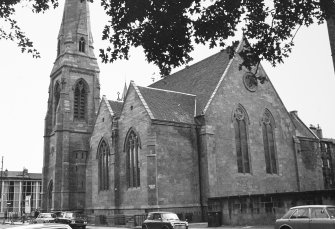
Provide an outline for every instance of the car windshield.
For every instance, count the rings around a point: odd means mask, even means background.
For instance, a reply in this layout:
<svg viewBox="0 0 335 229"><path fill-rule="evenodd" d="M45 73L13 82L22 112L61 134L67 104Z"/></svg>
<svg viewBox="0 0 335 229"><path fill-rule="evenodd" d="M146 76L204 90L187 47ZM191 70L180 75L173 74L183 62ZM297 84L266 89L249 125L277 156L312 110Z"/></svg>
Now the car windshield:
<svg viewBox="0 0 335 229"><path fill-rule="evenodd" d="M335 207L328 207L327 210L330 217L335 217Z"/></svg>
<svg viewBox="0 0 335 229"><path fill-rule="evenodd" d="M85 218L85 215L78 213L70 212L66 212L61 215L65 218Z"/></svg>
<svg viewBox="0 0 335 229"><path fill-rule="evenodd" d="M163 219L170 220L179 220L178 216L176 214L172 213L165 213L167 214L163 214Z"/></svg>

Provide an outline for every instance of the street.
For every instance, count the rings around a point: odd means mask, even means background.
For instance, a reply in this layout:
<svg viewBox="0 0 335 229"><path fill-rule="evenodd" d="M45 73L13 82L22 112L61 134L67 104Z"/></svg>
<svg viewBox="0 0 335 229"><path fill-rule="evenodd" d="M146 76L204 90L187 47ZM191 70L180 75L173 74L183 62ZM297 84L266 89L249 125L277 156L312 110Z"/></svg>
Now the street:
<svg viewBox="0 0 335 229"><path fill-rule="evenodd" d="M228 226L222 225L224 226L216 227L210 227L213 229L273 229L273 226L269 225L253 226ZM87 229L126 229L126 227L106 226L101 226L89 225L88 224ZM189 228L192 229L210 229L207 227L207 223L191 223L193 224L189 224ZM12 225L7 222L5 223L7 224L0 224L0 229L3 228L8 228L22 226L22 223L17 222L13 225ZM23 224L26 225L30 225L27 223Z"/></svg>

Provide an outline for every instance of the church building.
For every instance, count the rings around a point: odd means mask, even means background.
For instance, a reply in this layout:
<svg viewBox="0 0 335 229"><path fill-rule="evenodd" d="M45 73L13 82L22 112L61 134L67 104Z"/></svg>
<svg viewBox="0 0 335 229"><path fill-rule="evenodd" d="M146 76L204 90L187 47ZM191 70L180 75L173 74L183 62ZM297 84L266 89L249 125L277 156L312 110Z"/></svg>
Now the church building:
<svg viewBox="0 0 335 229"><path fill-rule="evenodd" d="M242 59L237 53L232 59L226 49L147 86L141 86L132 81L126 89L122 99L114 101L100 96L99 69L93 47L88 2L78 0L66 0L63 17L58 37L57 55L50 77L48 108L45 120L44 147L44 159L42 183L42 211L74 210L86 212L92 222L115 224L138 223L133 216L144 215L151 211L174 211L182 218L194 222L208 220L214 213L219 215L220 223L229 224L271 221L292 206L299 204L316 204L335 203L334 187L335 140L323 138L320 128L309 128L300 119L296 111L288 112L264 69L260 66L257 73L267 79L263 84L253 81L250 72L246 69L238 70ZM245 43L241 41L236 51L242 50Z"/></svg>

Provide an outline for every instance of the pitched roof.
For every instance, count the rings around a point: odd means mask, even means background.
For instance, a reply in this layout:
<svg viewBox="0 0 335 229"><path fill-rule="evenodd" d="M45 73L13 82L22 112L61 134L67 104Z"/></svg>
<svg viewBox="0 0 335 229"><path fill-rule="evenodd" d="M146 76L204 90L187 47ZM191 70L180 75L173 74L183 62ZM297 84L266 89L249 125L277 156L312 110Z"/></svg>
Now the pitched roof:
<svg viewBox="0 0 335 229"><path fill-rule="evenodd" d="M177 92L153 88L136 86L143 99L147 105L148 112L152 115L152 119L190 124L194 124L194 120L196 103L196 96L188 94Z"/></svg>
<svg viewBox="0 0 335 229"><path fill-rule="evenodd" d="M164 78L150 85L149 87L157 88L186 93L193 94L197 96L197 114L200 114L204 109L221 78L230 61L228 51L224 50L205 59L171 75Z"/></svg>
<svg viewBox="0 0 335 229"><path fill-rule="evenodd" d="M318 139L318 138L313 131L308 128L297 115L297 111L292 111L291 110L290 115L292 118L294 124L296 128L296 135L299 137L305 137L309 138Z"/></svg>
<svg viewBox="0 0 335 229"><path fill-rule="evenodd" d="M122 111L123 103L122 101L116 101L108 100L108 104L109 104L113 113L116 117L120 117L121 111Z"/></svg>

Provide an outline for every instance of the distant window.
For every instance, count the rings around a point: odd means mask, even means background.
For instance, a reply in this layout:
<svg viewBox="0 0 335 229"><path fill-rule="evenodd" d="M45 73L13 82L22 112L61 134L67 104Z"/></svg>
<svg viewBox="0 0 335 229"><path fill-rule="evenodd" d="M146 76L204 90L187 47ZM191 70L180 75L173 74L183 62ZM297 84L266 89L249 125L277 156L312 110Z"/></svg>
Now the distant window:
<svg viewBox="0 0 335 229"><path fill-rule="evenodd" d="M75 86L74 97L74 118L77 119L84 120L86 117L87 97L87 89L88 91L85 81L82 79L80 79Z"/></svg>
<svg viewBox="0 0 335 229"><path fill-rule="evenodd" d="M248 151L248 147L247 124L246 113L243 108L240 106L235 110L234 114L234 118L235 138L236 148L237 162L238 172L241 173L250 173L249 155Z"/></svg>
<svg viewBox="0 0 335 229"><path fill-rule="evenodd" d="M85 52L85 40L82 36L79 41L79 52Z"/></svg>
<svg viewBox="0 0 335 229"><path fill-rule="evenodd" d="M98 150L98 165L99 185L99 189L102 190L108 190L109 188L109 170L108 166L109 162L109 147L105 140L102 140L99 145Z"/></svg>
<svg viewBox="0 0 335 229"><path fill-rule="evenodd" d="M126 157L127 169L127 173L128 187L139 187L140 185L140 177L139 156L139 152L140 146L139 139L135 132L132 130L128 133L126 141L126 153L127 153Z"/></svg>
<svg viewBox="0 0 335 229"><path fill-rule="evenodd" d="M60 54L60 40L58 40L57 47L57 56L61 55Z"/></svg>
<svg viewBox="0 0 335 229"><path fill-rule="evenodd" d="M266 167L266 172L270 174L276 174L277 172L277 162L275 148L275 144L274 125L274 121L272 117L272 116L268 110L266 110L263 115L262 122L262 129L263 137L264 151Z"/></svg>
<svg viewBox="0 0 335 229"><path fill-rule="evenodd" d="M60 99L60 95L61 89L59 81L57 81L54 88L54 102L53 106L54 110L53 108L54 120L54 125L56 121L56 113L59 103Z"/></svg>

